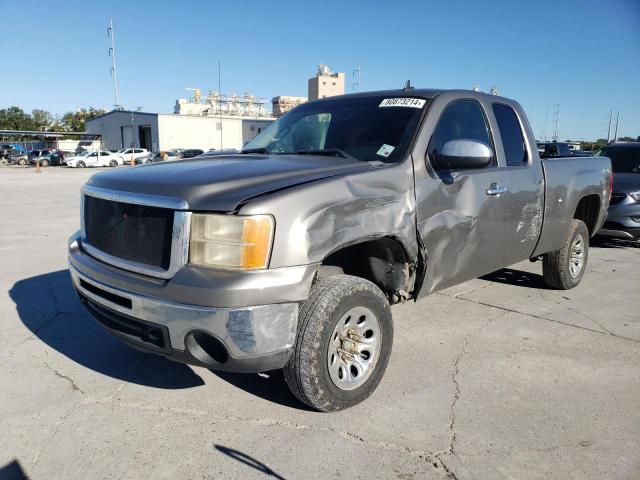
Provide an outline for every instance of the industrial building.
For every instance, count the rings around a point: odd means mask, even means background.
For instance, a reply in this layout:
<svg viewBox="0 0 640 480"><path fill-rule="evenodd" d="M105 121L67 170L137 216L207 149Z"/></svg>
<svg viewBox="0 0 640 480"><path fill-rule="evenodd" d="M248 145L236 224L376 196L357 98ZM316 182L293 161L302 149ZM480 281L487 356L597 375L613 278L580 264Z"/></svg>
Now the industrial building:
<svg viewBox="0 0 640 480"><path fill-rule="evenodd" d="M210 90L203 103L201 96L201 90L198 88L187 88L187 90L193 91L194 95L188 99L177 99L174 109L174 113L181 115L200 115L207 116L226 115L250 117L267 117L268 113L265 107L266 100L258 98L247 92L242 96L233 93L230 95L224 95L216 91Z"/></svg>
<svg viewBox="0 0 640 480"><path fill-rule="evenodd" d="M307 97L289 96L277 96L272 99L272 113L275 118L279 117L286 113L297 106L308 101Z"/></svg>
<svg viewBox="0 0 640 480"><path fill-rule="evenodd" d="M86 133L100 135L102 139L102 147L106 149L117 149L134 146L152 151L168 150L176 148L197 148L205 150L240 149L278 117L295 107L307 101L307 97L281 96L272 98L273 116L267 111L265 106L268 102L247 92L241 96L234 93L227 95L211 90L203 97L200 88L186 88L194 94L189 99L181 98L176 100L173 114L150 113L138 111L114 110L86 122ZM312 100L344 94L345 80L345 73L332 73L328 66L319 63L316 75L308 80L308 100Z"/></svg>
<svg viewBox="0 0 640 480"><path fill-rule="evenodd" d="M220 115L214 116L149 113L136 111L115 110L86 121L86 132L101 135L103 149L117 149L134 146L154 151L167 150L178 148L197 148L205 150L240 149L274 120L270 117L250 117L235 115Z"/></svg>
<svg viewBox="0 0 640 480"><path fill-rule="evenodd" d="M345 73L332 73L328 66L323 64L319 64L316 76L308 79L308 99L311 101L327 97L344 94L345 90Z"/></svg>

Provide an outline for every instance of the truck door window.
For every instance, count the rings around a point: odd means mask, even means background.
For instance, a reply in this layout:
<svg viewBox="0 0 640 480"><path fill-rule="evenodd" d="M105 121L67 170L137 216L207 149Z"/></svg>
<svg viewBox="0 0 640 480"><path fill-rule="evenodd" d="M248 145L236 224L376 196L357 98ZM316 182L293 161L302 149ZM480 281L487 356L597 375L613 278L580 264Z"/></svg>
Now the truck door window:
<svg viewBox="0 0 640 480"><path fill-rule="evenodd" d="M483 111L479 103L473 100L458 100L449 104L442 113L430 141L428 151L430 156L437 152L441 151L444 144L451 140L464 139L475 140L483 142L492 147L488 124Z"/></svg>
<svg viewBox="0 0 640 480"><path fill-rule="evenodd" d="M506 159L507 166L521 166L528 164L528 154L525 143L525 138L518 118L515 112L510 106L499 103L493 103L492 109L496 119L502 141Z"/></svg>

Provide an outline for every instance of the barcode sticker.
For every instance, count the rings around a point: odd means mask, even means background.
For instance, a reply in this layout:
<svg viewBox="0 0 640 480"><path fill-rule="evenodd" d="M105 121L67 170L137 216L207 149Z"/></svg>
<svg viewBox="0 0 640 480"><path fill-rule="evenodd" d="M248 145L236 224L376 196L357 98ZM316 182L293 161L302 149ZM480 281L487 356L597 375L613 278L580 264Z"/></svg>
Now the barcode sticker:
<svg viewBox="0 0 640 480"><path fill-rule="evenodd" d="M380 103L379 107L406 107L422 109L426 102L425 99L414 98L404 97L398 98L389 98L385 99Z"/></svg>

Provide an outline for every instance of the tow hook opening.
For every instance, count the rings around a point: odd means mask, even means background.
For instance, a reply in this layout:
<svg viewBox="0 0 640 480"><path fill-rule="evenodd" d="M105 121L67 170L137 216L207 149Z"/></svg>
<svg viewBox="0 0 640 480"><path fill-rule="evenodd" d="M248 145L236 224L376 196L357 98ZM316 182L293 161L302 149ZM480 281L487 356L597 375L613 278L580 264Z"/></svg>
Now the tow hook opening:
<svg viewBox="0 0 640 480"><path fill-rule="evenodd" d="M193 331L188 334L186 338L185 344L188 351L193 357L207 365L224 364L228 359L229 355L227 350L223 343L214 336L205 331Z"/></svg>

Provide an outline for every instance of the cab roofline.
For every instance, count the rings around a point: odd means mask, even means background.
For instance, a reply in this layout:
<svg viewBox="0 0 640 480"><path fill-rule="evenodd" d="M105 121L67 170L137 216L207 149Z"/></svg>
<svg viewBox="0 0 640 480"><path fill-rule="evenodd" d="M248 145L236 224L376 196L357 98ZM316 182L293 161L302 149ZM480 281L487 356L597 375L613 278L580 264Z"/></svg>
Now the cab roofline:
<svg viewBox="0 0 640 480"><path fill-rule="evenodd" d="M353 98L381 96L390 97L416 97L420 98L431 99L442 93L457 93L479 98L492 98L494 101L498 99L505 101L511 101L508 98L483 92L471 90L459 89L437 89L415 88L405 89L382 90L343 94L343 95L327 97L315 100L313 102L331 101L340 98Z"/></svg>

